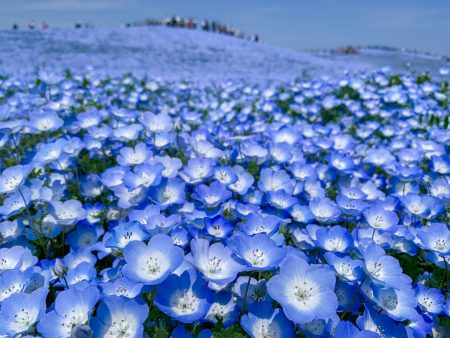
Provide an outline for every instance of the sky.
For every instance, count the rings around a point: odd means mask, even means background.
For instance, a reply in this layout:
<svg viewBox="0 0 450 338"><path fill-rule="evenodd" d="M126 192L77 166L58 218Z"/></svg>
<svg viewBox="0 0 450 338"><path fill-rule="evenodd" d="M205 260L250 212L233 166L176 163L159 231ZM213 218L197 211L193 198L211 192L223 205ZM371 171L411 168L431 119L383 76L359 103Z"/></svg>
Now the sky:
<svg viewBox="0 0 450 338"><path fill-rule="evenodd" d="M97 26L119 26L125 23L146 18L160 18L175 14L181 16L191 16L199 19L215 19L224 23L230 24L247 33L258 33L264 42L298 50L329 48L345 45L383 45L416 49L442 54L450 55L450 1L446 0L221 0L36 0L0 0L0 28L9 29L15 21L22 26L32 19L38 24L45 19L52 27L72 27L76 21L93 23Z"/></svg>

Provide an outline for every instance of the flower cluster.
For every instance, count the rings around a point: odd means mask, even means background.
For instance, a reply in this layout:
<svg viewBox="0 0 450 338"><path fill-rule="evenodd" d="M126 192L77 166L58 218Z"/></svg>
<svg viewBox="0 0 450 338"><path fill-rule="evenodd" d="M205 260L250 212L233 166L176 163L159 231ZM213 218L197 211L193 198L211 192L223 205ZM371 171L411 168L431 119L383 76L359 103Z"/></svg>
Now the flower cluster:
<svg viewBox="0 0 450 338"><path fill-rule="evenodd" d="M199 86L185 82L173 82L136 78L131 75L111 78L71 74L48 81L2 78L0 84L0 337L247 337L447 337L450 332L450 301L448 295L450 275L450 181L449 82L408 74L393 74L387 70L315 80L300 80L282 85L252 85L230 82Z"/></svg>

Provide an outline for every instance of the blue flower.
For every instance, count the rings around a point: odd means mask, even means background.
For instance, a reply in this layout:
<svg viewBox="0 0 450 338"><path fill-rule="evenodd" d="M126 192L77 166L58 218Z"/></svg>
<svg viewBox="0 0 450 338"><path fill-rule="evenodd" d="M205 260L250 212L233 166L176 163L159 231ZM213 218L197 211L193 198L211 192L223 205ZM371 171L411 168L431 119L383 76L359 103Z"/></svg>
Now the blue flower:
<svg viewBox="0 0 450 338"><path fill-rule="evenodd" d="M29 330L42 316L45 312L46 306L46 299L48 291L47 288L40 288L30 293L21 292L13 294L2 302L0 312L0 334L13 337Z"/></svg>
<svg viewBox="0 0 450 338"><path fill-rule="evenodd" d="M357 281L362 279L365 274L362 267L362 262L358 260L355 260L348 256L344 256L342 257L332 252L327 252L323 255L328 264L333 267L335 271L340 277L352 282Z"/></svg>
<svg viewBox="0 0 450 338"><path fill-rule="evenodd" d="M217 238L226 238L232 233L234 229L234 225L226 219L223 217L219 215L216 216L212 218L205 218L204 220L205 226L204 230L205 234L207 234L213 236Z"/></svg>
<svg viewBox="0 0 450 338"><path fill-rule="evenodd" d="M54 201L50 202L49 207L49 212L60 224L67 225L72 225L85 218L86 216L86 211L83 207L80 201L76 200L68 200L63 202L59 201Z"/></svg>
<svg viewBox="0 0 450 338"><path fill-rule="evenodd" d="M144 327L143 323L147 319L149 311L147 304L139 299L132 299L114 296L104 297L96 312L97 316L91 321L91 326L93 330L92 338L99 338L107 336L125 336L139 338L144 336Z"/></svg>
<svg viewBox="0 0 450 338"><path fill-rule="evenodd" d="M241 326L251 338L269 337L290 338L295 338L294 326L279 309L273 309L270 303L266 302L258 302L250 305L248 314L241 317Z"/></svg>
<svg viewBox="0 0 450 338"><path fill-rule="evenodd" d="M210 186L202 185L204 184L196 186L195 193L191 195L193 199L196 199L203 203L206 208L213 208L218 206L219 204L224 202L231 198L232 194L226 187L226 186L219 182L215 180Z"/></svg>
<svg viewBox="0 0 450 338"><path fill-rule="evenodd" d="M284 190L287 194L292 194L294 187L293 181L289 175L283 170L279 170L275 171L270 169L262 169L260 175L260 179L258 183L258 187L264 192L275 192L280 190Z"/></svg>
<svg viewBox="0 0 450 338"><path fill-rule="evenodd" d="M128 279L124 277L121 277L116 280L99 284L103 295L106 296L120 296L128 298L135 298L140 294L143 287L143 283L137 283Z"/></svg>
<svg viewBox="0 0 450 338"><path fill-rule="evenodd" d="M410 278L402 273L402 269L397 259L384 253L386 252L380 247L371 242L364 252L364 262L365 268L374 283L384 287L388 287L400 289L409 286L411 282Z"/></svg>
<svg viewBox="0 0 450 338"><path fill-rule="evenodd" d="M221 243L210 244L209 240L201 239L193 239L191 242L191 253L186 256L186 261L200 271L208 281L221 285L225 285L233 281L236 277L238 273L245 270L245 266L241 264L233 257L231 249L225 246Z"/></svg>
<svg viewBox="0 0 450 338"><path fill-rule="evenodd" d="M30 165L19 165L11 167L6 169L1 173L0 180L0 194L10 193L17 191L24 182L29 174L34 168Z"/></svg>
<svg viewBox="0 0 450 338"><path fill-rule="evenodd" d="M328 224L336 223L339 219L341 215L341 211L337 207L335 203L333 203L330 199L326 198L322 198L318 200L313 200L309 202L309 207L312 213L315 217L317 221L321 223Z"/></svg>
<svg viewBox="0 0 450 338"><path fill-rule="evenodd" d="M120 150L120 154L117 158L117 162L121 165L125 166L128 165L132 166L141 164L145 162L152 156L152 152L147 148L146 144L142 143L138 143L134 148L125 147Z"/></svg>
<svg viewBox="0 0 450 338"><path fill-rule="evenodd" d="M416 296L419 306L427 313L434 315L440 314L443 310L445 301L445 297L440 290L433 288L428 288L422 284L418 284L416 291Z"/></svg>
<svg viewBox="0 0 450 338"><path fill-rule="evenodd" d="M143 126L145 126L150 132L155 133L159 133L171 131L173 127L171 117L166 113L154 114L150 112L144 112L139 120Z"/></svg>
<svg viewBox="0 0 450 338"><path fill-rule="evenodd" d="M363 211L366 222L372 227L377 230L390 231L394 231L396 230L395 226L399 223L399 219L396 213L390 210L386 210L381 204L375 204Z"/></svg>
<svg viewBox="0 0 450 338"><path fill-rule="evenodd" d="M270 236L277 232L281 223L281 221L279 217L272 215L264 215L256 213L251 213L245 218L245 222L240 224L240 229L248 235L253 235L261 233L265 233Z"/></svg>
<svg viewBox="0 0 450 338"><path fill-rule="evenodd" d="M417 236L420 240L422 244L426 249L434 251L439 254L443 254L445 255L450 254L450 231L447 225L440 223L433 223L428 227L424 227L417 232Z"/></svg>
<svg viewBox="0 0 450 338"><path fill-rule="evenodd" d="M180 266L184 258L184 251L180 248L174 245L171 238L166 235L160 234L152 237L147 245L140 241L132 241L124 248L124 255L126 263L122 269L124 276L134 281L143 283L147 285L153 285L158 284L165 280L174 270Z"/></svg>
<svg viewBox="0 0 450 338"><path fill-rule="evenodd" d="M56 298L53 310L44 315L37 325L37 330L45 337L66 337L71 335L72 330L80 326L88 324L92 310L97 302L99 297L97 288L90 286L85 289L79 290L72 288L59 292Z"/></svg>
<svg viewBox="0 0 450 338"><path fill-rule="evenodd" d="M184 180L188 183L194 184L202 182L203 180L212 176L214 172L213 162L211 159L201 158L191 158L188 162L181 175Z"/></svg>
<svg viewBox="0 0 450 338"><path fill-rule="evenodd" d="M51 131L54 131L60 128L65 122L60 118L56 112L48 110L41 112L35 112L31 115L30 120L30 124L29 124L31 128L36 129L41 132L47 133Z"/></svg>
<svg viewBox="0 0 450 338"><path fill-rule="evenodd" d="M333 273L325 267L310 265L302 259L295 256L288 256L280 265L280 272L269 280L267 284L267 289L270 296L281 304L284 312L287 318L299 324L307 323L316 319L323 319L327 320L334 317L338 306L338 302L334 290L336 279Z"/></svg>
<svg viewBox="0 0 450 338"><path fill-rule="evenodd" d="M146 163L135 166L133 172L125 176L124 177L123 181L126 186L131 189L134 189L140 186L148 187L160 184L162 171L164 170L164 166L160 163L151 164Z"/></svg>
<svg viewBox="0 0 450 338"><path fill-rule="evenodd" d="M378 304L392 319L400 321L407 320L413 321L417 319L419 315L416 309L417 305L417 300L415 296L414 290L410 287L404 287L400 289L389 288L381 287L374 287L374 292L375 298Z"/></svg>
<svg viewBox="0 0 450 338"><path fill-rule="evenodd" d="M222 323L225 329L230 326L238 319L240 313L240 309L237 305L236 300L230 292L222 291L224 292L219 292L214 295L214 300L210 307L208 312L205 317L206 321L217 324L219 319Z"/></svg>
<svg viewBox="0 0 450 338"><path fill-rule="evenodd" d="M204 280L198 277L195 270L190 269L186 271L179 276L173 274L162 283L157 285L157 293L154 302L157 307L163 312L169 316L183 323L191 323L199 320L205 316L209 309L213 301L213 297L211 291L206 285Z"/></svg>
<svg viewBox="0 0 450 338"><path fill-rule="evenodd" d="M328 229L323 227L319 228L316 232L317 242L320 247L325 250L334 252L345 253L351 249L353 245L353 238L351 234L344 228L340 226L334 226Z"/></svg>
<svg viewBox="0 0 450 338"><path fill-rule="evenodd" d="M175 204L183 204L185 200L185 184L179 179L175 178L168 180L162 180L158 186L151 187L149 193L149 197L163 209L164 209Z"/></svg>
<svg viewBox="0 0 450 338"><path fill-rule="evenodd" d="M239 258L243 260L250 269L258 271L271 270L275 269L284 258L286 254L285 250L277 247L276 243L265 234L258 234L254 236L249 236L243 233L239 233L229 241L229 245Z"/></svg>

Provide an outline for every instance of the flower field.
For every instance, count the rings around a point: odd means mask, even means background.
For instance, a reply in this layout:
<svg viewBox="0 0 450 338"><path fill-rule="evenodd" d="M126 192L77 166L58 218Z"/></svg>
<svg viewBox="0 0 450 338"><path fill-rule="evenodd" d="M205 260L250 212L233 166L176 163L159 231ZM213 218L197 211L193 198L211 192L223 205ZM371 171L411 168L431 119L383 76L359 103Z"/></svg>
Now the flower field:
<svg viewBox="0 0 450 338"><path fill-rule="evenodd" d="M450 176L449 85L444 70L440 77L382 70L265 85L233 81L197 85L193 82L158 80L132 75L112 76L66 71L65 76L0 77L0 337L249 337L396 337L447 337L450 333L450 302L448 295L450 276Z"/></svg>

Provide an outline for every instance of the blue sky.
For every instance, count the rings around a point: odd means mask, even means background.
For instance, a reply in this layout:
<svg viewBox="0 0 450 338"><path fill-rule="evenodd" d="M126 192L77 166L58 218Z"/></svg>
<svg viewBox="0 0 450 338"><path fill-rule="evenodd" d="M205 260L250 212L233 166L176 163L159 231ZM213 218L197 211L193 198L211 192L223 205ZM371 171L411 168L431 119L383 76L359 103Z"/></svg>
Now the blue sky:
<svg viewBox="0 0 450 338"><path fill-rule="evenodd" d="M10 28L13 22L23 25L33 18L37 23L45 19L52 26L64 27L73 25L75 21L89 22L103 26L118 26L126 22L151 17L161 17L174 14L219 20L231 24L248 33L258 33L265 42L300 50L333 47L348 44L380 44L392 46L414 48L450 55L450 1L446 0L226 0L222 1L214 0L0 0L0 28Z"/></svg>

